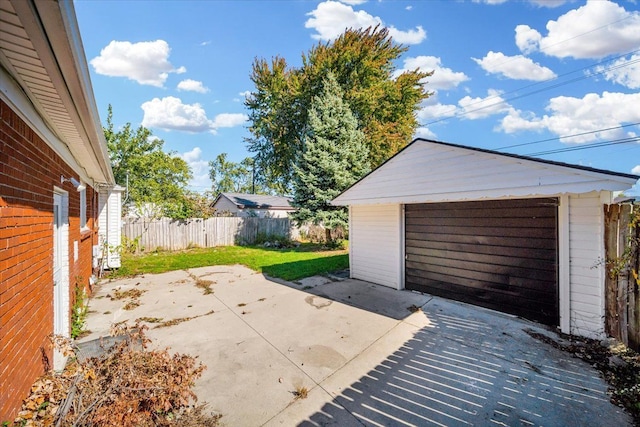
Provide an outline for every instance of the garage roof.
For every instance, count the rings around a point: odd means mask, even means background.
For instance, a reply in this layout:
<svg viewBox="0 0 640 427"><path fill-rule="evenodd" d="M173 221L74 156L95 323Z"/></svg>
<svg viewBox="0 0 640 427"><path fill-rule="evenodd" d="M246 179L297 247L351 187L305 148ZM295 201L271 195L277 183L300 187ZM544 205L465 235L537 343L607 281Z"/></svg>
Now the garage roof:
<svg viewBox="0 0 640 427"><path fill-rule="evenodd" d="M387 203L420 203L526 197L548 196L569 193L587 193L595 191L623 191L632 187L640 176L551 161L488 150L417 138L406 147L333 200L334 205L382 204Z"/></svg>

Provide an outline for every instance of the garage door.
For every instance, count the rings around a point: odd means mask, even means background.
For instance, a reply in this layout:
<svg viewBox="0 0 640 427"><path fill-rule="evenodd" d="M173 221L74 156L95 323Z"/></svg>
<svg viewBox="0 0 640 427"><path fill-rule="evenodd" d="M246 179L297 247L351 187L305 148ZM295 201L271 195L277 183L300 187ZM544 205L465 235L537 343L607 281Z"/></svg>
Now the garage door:
<svg viewBox="0 0 640 427"><path fill-rule="evenodd" d="M406 288L461 301L513 314L550 325L558 325L557 216L557 198L405 205L405 220L405 284Z"/></svg>

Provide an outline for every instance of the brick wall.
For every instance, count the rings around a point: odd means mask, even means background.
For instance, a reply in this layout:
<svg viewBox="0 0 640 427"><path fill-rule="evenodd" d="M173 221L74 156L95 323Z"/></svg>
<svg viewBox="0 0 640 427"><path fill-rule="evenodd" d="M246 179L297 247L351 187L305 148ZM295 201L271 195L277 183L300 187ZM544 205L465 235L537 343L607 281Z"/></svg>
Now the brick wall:
<svg viewBox="0 0 640 427"><path fill-rule="evenodd" d="M43 373L46 367L45 359L53 363L48 337L53 331L53 202L54 186L61 187L69 193L69 240L68 244L70 300L73 304L75 284L87 286L91 271L92 246L97 243L97 196L91 187L87 186L87 231L81 232L79 222L80 200L79 193L68 183L60 185L60 176L79 178L67 164L23 121L0 99L0 422L12 420L35 379ZM74 242L78 242L78 260L74 262Z"/></svg>

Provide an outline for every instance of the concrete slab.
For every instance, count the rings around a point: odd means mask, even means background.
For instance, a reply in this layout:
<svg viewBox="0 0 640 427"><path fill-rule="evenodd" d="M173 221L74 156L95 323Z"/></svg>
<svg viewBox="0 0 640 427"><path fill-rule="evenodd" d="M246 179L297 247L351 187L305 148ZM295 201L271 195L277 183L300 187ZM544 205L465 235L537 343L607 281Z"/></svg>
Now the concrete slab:
<svg viewBox="0 0 640 427"><path fill-rule="evenodd" d="M225 426L412 425L632 425L629 417L608 401L605 383L590 366L530 337L527 330L554 335L541 326L498 313L421 294L399 291L355 280L313 278L303 282L307 285L271 280L242 266L216 266L102 283L91 300L88 326L93 332L86 340L108 334L110 322L143 318L183 319L172 326L159 328L157 323L147 322L154 345L197 356L208 367L194 388L200 400L208 402L210 408L222 414ZM105 296L117 290L138 289L146 291L139 297L140 305L130 310L122 309L126 301L112 301ZM309 397L296 400L293 391L306 387ZM213 293L205 295L198 282L208 280Z"/></svg>

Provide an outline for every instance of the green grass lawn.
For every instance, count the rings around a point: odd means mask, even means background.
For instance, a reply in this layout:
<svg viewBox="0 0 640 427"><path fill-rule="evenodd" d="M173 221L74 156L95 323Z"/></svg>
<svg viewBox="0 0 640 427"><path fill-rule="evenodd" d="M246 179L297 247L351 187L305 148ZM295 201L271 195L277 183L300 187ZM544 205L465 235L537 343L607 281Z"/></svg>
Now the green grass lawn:
<svg viewBox="0 0 640 427"><path fill-rule="evenodd" d="M161 273L169 271L216 265L231 265L240 264L267 275L287 280L293 280L343 269L348 268L348 250L342 250L326 251L317 245L309 244L303 244L296 248L276 249L259 247L235 246L230 246L200 249L193 249L177 252L163 252L147 254L138 256L128 255L123 255L121 268L113 273L110 277L121 277L147 273Z"/></svg>

